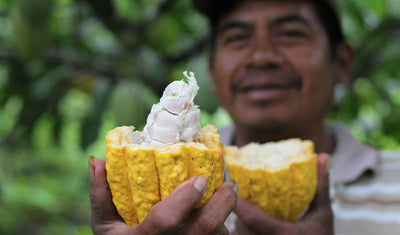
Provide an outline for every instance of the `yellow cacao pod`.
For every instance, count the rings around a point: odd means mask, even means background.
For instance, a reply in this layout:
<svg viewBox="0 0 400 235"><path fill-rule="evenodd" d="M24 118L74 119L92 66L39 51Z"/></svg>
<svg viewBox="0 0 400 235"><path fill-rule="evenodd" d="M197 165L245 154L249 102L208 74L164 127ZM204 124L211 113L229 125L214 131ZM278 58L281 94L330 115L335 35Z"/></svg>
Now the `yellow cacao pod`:
<svg viewBox="0 0 400 235"><path fill-rule="evenodd" d="M220 137L217 133L217 128L211 125L207 125L200 130L200 137L193 142L158 145L141 145L132 143L133 126L122 126L108 132L106 138L106 160L107 180L112 194L113 202L118 212L126 223L133 226L143 221L147 215L152 206L167 196L181 183L192 176L197 175L204 175L207 179L207 188L201 199L197 206L198 208L210 199L216 189L222 184L224 176L224 160L222 154L223 148L220 142Z"/></svg>
<svg viewBox="0 0 400 235"><path fill-rule="evenodd" d="M299 139L289 139L278 142L272 142L264 144L251 143L241 148L234 146L226 146L224 149L224 155L229 177L237 182L240 196L258 205L266 214L282 220L291 221L295 221L299 216L308 206L312 200L316 191L317 183L317 162L313 142L307 140L303 141Z"/></svg>

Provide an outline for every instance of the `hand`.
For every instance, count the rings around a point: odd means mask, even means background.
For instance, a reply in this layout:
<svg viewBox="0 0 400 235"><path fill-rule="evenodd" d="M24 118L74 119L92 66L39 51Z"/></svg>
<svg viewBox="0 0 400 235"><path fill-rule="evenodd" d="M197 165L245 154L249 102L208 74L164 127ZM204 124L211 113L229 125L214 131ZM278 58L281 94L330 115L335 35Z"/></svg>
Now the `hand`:
<svg viewBox="0 0 400 235"><path fill-rule="evenodd" d="M235 191L236 183L230 182L224 182L207 203L192 213L191 213L204 192L206 185L206 178L203 176L194 176L190 178L177 187L172 193L153 207L143 222L133 227L126 224L118 214L112 202L111 193L108 187L106 179L105 162L103 160L90 157L89 162L89 170L91 178L90 198L92 210L92 219L91 224L94 234L196 234L228 234L228 231L224 225L224 221L235 206L237 197Z"/></svg>
<svg viewBox="0 0 400 235"><path fill-rule="evenodd" d="M318 183L316 196L310 206L309 210L303 218L293 223L279 220L266 215L259 207L254 204L249 202L242 198L238 198L236 207L234 211L238 216L236 223L236 230L231 234L305 234L309 235L316 234L333 234L333 217L330 205L329 192L329 180L327 166L329 159L329 155L323 153L318 156Z"/></svg>

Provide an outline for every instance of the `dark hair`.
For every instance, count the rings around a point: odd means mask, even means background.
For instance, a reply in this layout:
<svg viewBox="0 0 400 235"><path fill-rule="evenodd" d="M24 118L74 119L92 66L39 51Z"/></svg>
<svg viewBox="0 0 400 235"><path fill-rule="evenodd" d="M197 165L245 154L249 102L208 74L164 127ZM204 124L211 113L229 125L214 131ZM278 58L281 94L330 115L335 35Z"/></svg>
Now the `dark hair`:
<svg viewBox="0 0 400 235"><path fill-rule="evenodd" d="M340 44L344 39L344 38L340 21L337 11L335 7L330 0L303 0L310 2L314 9L318 19L321 23L327 35L329 42L331 53L334 57L336 54L336 46ZM215 51L216 35L217 26L220 20L226 15L233 11L236 6L245 1L246 0L231 0L229 6L226 2L224 5L220 4L215 7L213 11L208 14L209 23L210 31L210 48L212 54Z"/></svg>

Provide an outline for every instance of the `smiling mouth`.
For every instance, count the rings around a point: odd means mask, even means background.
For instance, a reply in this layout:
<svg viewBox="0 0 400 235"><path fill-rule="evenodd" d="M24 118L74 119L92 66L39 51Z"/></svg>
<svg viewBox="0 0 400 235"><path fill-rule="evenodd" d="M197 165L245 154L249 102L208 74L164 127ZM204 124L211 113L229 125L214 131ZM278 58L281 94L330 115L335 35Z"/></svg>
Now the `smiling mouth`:
<svg viewBox="0 0 400 235"><path fill-rule="evenodd" d="M287 83L283 84L248 84L244 86L238 87L234 94L241 96L245 100L252 103L255 102L257 103L262 102L262 103L276 101L276 100L285 99L285 97L291 96L290 93L297 90L301 89L301 84L297 83Z"/></svg>
<svg viewBox="0 0 400 235"><path fill-rule="evenodd" d="M290 82L280 83L251 83L243 84L239 86L232 86L232 94L239 94L248 95L261 98L262 97L267 98L271 98L288 91L292 90L301 89L302 85L301 80L294 80Z"/></svg>
<svg viewBox="0 0 400 235"><path fill-rule="evenodd" d="M267 85L259 85L247 86L241 89L238 89L237 92L242 93L244 93L254 91L261 91L266 90L264 91L273 90L279 90L292 89L299 86L288 85L284 85L271 84Z"/></svg>
<svg viewBox="0 0 400 235"><path fill-rule="evenodd" d="M233 96L238 95L244 95L247 99L255 101L263 101L274 100L282 97L296 90L301 90L303 85L303 79L296 72L289 69L290 68L285 69L283 68L279 69L267 68L248 68L243 76L236 77L230 85L231 93Z"/></svg>

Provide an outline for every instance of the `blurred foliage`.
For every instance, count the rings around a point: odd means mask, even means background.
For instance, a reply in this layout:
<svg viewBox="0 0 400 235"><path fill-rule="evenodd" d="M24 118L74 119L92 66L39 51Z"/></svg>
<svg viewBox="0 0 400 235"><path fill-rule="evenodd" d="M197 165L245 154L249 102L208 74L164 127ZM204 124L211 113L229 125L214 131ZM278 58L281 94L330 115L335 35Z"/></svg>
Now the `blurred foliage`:
<svg viewBox="0 0 400 235"><path fill-rule="evenodd" d="M230 121L224 109L219 108L215 96L210 93L211 84L207 74L205 47L207 43L206 21L191 9L188 0L0 0L0 198L0 234L90 234L89 179L87 171L88 155L105 158L104 137L107 131L118 125L135 125L140 130L152 105L160 96L166 84L173 80L182 78L182 71L190 70L195 72L200 88L196 102L203 111L202 123L212 123L220 127ZM346 123L359 138L377 147L389 149L399 149L400 131L397 124L400 119L400 70L398 64L400 57L400 2L396 0L338 0L338 5L342 13L345 32L356 51L357 60L353 74L348 84L337 88L335 104L328 118Z"/></svg>
<svg viewBox="0 0 400 235"><path fill-rule="evenodd" d="M345 34L355 49L356 60L352 76L346 86L338 87L336 95L336 101L329 118L346 123L358 138L376 147L395 150L400 150L400 128L398 124L400 119L400 68L398 64L400 60L400 2L395 0L379 0L357 1L339 0L338 2L341 10Z"/></svg>

